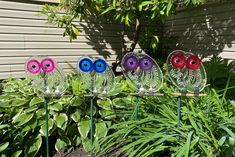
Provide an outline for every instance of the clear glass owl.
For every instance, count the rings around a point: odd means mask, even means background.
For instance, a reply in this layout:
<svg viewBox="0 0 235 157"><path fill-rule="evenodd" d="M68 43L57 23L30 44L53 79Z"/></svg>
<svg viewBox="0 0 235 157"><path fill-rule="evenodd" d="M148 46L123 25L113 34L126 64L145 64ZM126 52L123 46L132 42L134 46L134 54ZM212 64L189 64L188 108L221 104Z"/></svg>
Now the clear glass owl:
<svg viewBox="0 0 235 157"><path fill-rule="evenodd" d="M167 59L167 72L172 82L178 89L181 92L199 93L200 92L205 88L207 80L207 75L201 60L200 60L198 56L192 53L183 51L181 50L178 50L174 51L170 54L169 55Z"/></svg>
<svg viewBox="0 0 235 157"><path fill-rule="evenodd" d="M96 94L108 95L113 89L115 81L115 77L113 72L111 68L106 62L105 60L97 57L84 56L78 59L77 68L78 74L85 87L90 90L91 93Z"/></svg>
<svg viewBox="0 0 235 157"><path fill-rule="evenodd" d="M29 78L33 80L33 82L34 88L37 93L42 94L49 96L50 95L61 96L65 91L67 87L66 78L66 77L64 73L53 59L48 57L32 57L25 61L25 70L28 77Z"/></svg>
<svg viewBox="0 0 235 157"><path fill-rule="evenodd" d="M125 77L132 82L136 89L138 93L152 93L156 92L161 88L163 81L163 75L161 70L155 60L145 53L131 52L125 55L122 60L121 64L123 71Z"/></svg>

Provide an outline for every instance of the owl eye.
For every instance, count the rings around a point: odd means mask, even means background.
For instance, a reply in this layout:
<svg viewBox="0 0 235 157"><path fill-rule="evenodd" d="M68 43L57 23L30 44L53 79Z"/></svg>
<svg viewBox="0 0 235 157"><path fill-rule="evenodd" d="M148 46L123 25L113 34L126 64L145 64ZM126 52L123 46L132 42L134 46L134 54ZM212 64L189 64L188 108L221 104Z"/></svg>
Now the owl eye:
<svg viewBox="0 0 235 157"><path fill-rule="evenodd" d="M107 66L106 62L102 59L98 59L94 62L94 66L93 64L95 72L100 73L102 73L106 70Z"/></svg>
<svg viewBox="0 0 235 157"><path fill-rule="evenodd" d="M93 69L93 64L92 60L91 60L87 58L84 58L80 60L79 65L80 70L84 72L91 72Z"/></svg>
<svg viewBox="0 0 235 157"><path fill-rule="evenodd" d="M53 59L49 58L46 58L41 61L42 70L45 72L49 73L54 71L55 67L55 63Z"/></svg>
<svg viewBox="0 0 235 157"><path fill-rule="evenodd" d="M32 74L38 74L40 72L41 68L40 62L36 60L32 59L33 60L29 60L26 64L27 64L27 71L31 73Z"/></svg>
<svg viewBox="0 0 235 157"><path fill-rule="evenodd" d="M133 56L129 56L125 58L124 61L124 67L128 70L133 70L137 69L137 68L139 65L137 57Z"/></svg>
<svg viewBox="0 0 235 157"><path fill-rule="evenodd" d="M171 64L172 64L174 68L179 69L183 68L185 66L186 62L186 61L185 57L181 54L176 54L172 56L171 59Z"/></svg>
<svg viewBox="0 0 235 157"><path fill-rule="evenodd" d="M140 68L143 70L151 70L153 66L153 62L151 58L147 56L144 57L140 59L140 63L138 64L140 64Z"/></svg>
<svg viewBox="0 0 235 157"><path fill-rule="evenodd" d="M194 71L200 68L202 64L200 58L199 60L198 56L194 55L192 55L188 57L186 63L186 67L190 70Z"/></svg>

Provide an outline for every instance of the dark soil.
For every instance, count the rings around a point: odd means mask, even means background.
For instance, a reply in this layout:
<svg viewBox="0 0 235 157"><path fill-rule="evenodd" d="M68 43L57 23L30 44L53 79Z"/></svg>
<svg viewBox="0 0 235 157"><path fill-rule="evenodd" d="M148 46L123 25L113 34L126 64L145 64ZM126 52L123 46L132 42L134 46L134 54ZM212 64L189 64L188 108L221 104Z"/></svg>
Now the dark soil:
<svg viewBox="0 0 235 157"><path fill-rule="evenodd" d="M75 149L70 152L66 152L62 151L56 153L53 157L89 157L89 156L84 150L82 147L79 147Z"/></svg>

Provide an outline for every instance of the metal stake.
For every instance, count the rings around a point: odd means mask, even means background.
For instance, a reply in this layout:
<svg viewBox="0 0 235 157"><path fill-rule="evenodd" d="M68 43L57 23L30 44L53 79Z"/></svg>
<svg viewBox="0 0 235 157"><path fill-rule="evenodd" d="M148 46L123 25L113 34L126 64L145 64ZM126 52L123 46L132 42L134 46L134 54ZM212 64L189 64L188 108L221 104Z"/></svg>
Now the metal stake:
<svg viewBox="0 0 235 157"><path fill-rule="evenodd" d="M93 157L93 106L94 92L93 94L94 86L94 76L92 73L91 86L91 94L92 96L90 98L90 136L91 146L91 150L90 157Z"/></svg>
<svg viewBox="0 0 235 157"><path fill-rule="evenodd" d="M48 127L49 129L48 124L48 103L47 98L45 94L47 83L45 77L46 76L43 77L44 81L44 105L46 113L46 156L49 157L49 140L48 136L49 132L48 134Z"/></svg>
<svg viewBox="0 0 235 157"><path fill-rule="evenodd" d="M181 96L178 96L177 100L178 98L178 106L177 111L178 115L177 119L178 117L177 122L177 127L180 128L180 124L181 114Z"/></svg>

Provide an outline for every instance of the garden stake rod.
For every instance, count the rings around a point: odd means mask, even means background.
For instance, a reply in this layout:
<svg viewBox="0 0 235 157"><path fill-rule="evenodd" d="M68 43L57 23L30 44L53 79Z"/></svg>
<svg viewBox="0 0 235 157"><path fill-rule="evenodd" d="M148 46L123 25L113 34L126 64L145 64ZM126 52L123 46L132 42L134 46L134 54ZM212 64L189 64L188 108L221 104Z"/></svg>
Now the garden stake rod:
<svg viewBox="0 0 235 157"><path fill-rule="evenodd" d="M94 92L93 94L94 86L94 74L92 74L91 83L91 92L92 96L90 98L90 135L91 149L90 157L93 157L93 106Z"/></svg>
<svg viewBox="0 0 235 157"><path fill-rule="evenodd" d="M177 105L178 103L177 108L177 128L180 128L181 112L181 98L182 96L189 97L196 97L203 96L207 96L207 94L203 93L187 93L181 92L183 93L173 93L173 96L177 96L177 103L178 101Z"/></svg>
<svg viewBox="0 0 235 157"><path fill-rule="evenodd" d="M136 103L134 113L134 120L138 120L139 108L139 101L140 103L141 96L164 96L164 94L160 93L131 93L131 95L136 96Z"/></svg>
<svg viewBox="0 0 235 157"><path fill-rule="evenodd" d="M181 114L181 96L178 96L177 100L178 98L178 102L177 113L178 113L177 118L177 128L180 128L180 124Z"/></svg>
<svg viewBox="0 0 235 157"><path fill-rule="evenodd" d="M46 114L46 127L44 131L45 131L46 145L46 156L49 157L49 133L48 118L49 120L48 105L49 97L53 97L57 98L61 97L61 94L66 90L65 81L65 76L62 70L59 68L54 59L48 57L44 57L34 56L36 57L31 57L25 61L25 68L26 74L30 76L33 81L34 86L36 87L35 89L39 91L41 94L41 90L44 98L44 106ZM52 77L56 77L58 81L52 80L54 81L50 81ZM56 89L52 95L51 89ZM50 90L48 85L48 84L50 85ZM42 84L39 82L43 82ZM49 74L50 72L50 75L46 75Z"/></svg>
<svg viewBox="0 0 235 157"><path fill-rule="evenodd" d="M45 95L47 83L45 77L46 76L43 77L44 83L44 103L46 114L46 156L49 157L49 146L48 131L48 105L47 96Z"/></svg>

